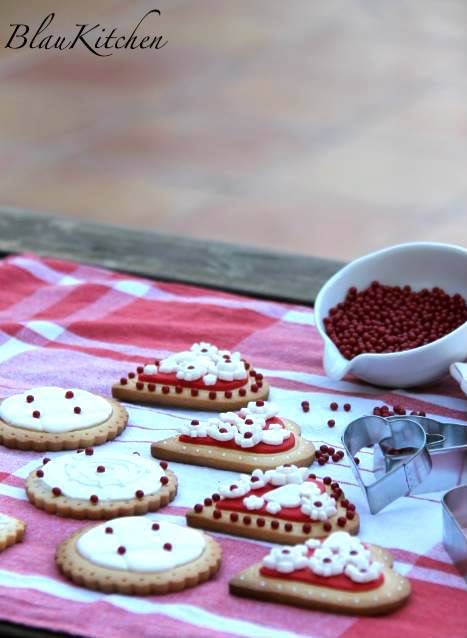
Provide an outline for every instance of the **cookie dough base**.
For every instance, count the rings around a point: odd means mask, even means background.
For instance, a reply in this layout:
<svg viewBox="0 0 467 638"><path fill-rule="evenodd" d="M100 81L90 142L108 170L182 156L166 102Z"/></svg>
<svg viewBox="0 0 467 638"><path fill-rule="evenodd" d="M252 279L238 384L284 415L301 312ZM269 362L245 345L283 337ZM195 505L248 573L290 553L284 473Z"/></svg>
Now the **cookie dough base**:
<svg viewBox="0 0 467 638"><path fill-rule="evenodd" d="M175 386L171 386L168 394L162 393L162 384L156 384L153 392L148 390L148 383L144 382L142 391L136 388L137 379L127 379L127 384L123 385L119 383L112 385L112 395L121 400L129 402L150 403L190 409L198 409L218 412L235 411L246 406L250 401L267 400L269 393L269 384L263 379L262 386L255 393L251 389L251 385L254 385L254 378L249 377L248 384L242 387L246 390L246 396L240 396L239 389L231 390L233 396L229 399L224 396L222 391L217 391L216 399L210 400L209 395L210 390L199 390L199 394L195 397L191 396L191 389L183 387L182 392L178 394L175 391Z"/></svg>
<svg viewBox="0 0 467 638"><path fill-rule="evenodd" d="M13 522L4 532L0 532L0 552L13 545L19 542L22 542L25 534L26 525L22 520L11 517Z"/></svg>
<svg viewBox="0 0 467 638"><path fill-rule="evenodd" d="M76 545L78 538L90 528L88 526L76 532L59 546L56 553L56 562L60 571L77 585L107 593L115 593L137 595L162 594L179 591L199 584L206 581L216 574L220 567L222 552L220 546L212 539L206 536L206 546L202 555L194 561L167 571L159 572L132 572L124 570L105 568L92 563L78 552Z"/></svg>
<svg viewBox="0 0 467 638"><path fill-rule="evenodd" d="M215 508L215 503L210 506L203 505L203 512L197 513L191 509L186 515L188 525L193 527L266 541L289 545L302 543L311 538L323 538L336 531L345 531L351 534L357 534L359 530L359 517L357 512L352 520L347 520L345 528L337 525L337 518L346 516L346 510L339 503L336 515L329 519L333 529L327 532L323 528L323 523L319 521L309 521L312 530L306 535L303 531L303 522L297 522L289 521L275 517L269 514L259 514L254 511L236 512L239 516L238 522L230 521L230 511L220 510L223 516L219 519L212 518ZM248 525L244 524L242 518L248 515L252 522ZM275 519L279 524L278 529L271 529L271 523ZM263 519L265 523L264 527L260 527L256 524L258 519ZM289 522L292 526L292 531L285 531L285 526ZM325 485L328 495L332 491Z"/></svg>
<svg viewBox="0 0 467 638"><path fill-rule="evenodd" d="M404 604L411 592L411 587L409 581L391 569L393 561L389 552L378 547L369 545L374 558L384 564L384 582L382 586L376 589L367 591L351 592L307 584L296 581L265 577L260 574L261 563L257 563L233 578L228 585L231 593L239 596L275 602L336 613L340 613L364 615L376 615L389 613Z"/></svg>
<svg viewBox="0 0 467 638"><path fill-rule="evenodd" d="M123 431L128 421L128 413L120 403L107 397L103 397L112 404L112 414L108 420L90 427L72 431L59 433L39 432L13 426L0 419L0 444L10 448L25 450L44 451L56 451L69 450L96 446L113 439Z"/></svg>
<svg viewBox="0 0 467 638"><path fill-rule="evenodd" d="M143 514L156 511L167 504L175 498L177 491L177 479L174 473L169 470L164 470L169 480L167 484L162 486L158 492L143 497L124 500L100 501L94 505L88 500L72 498L64 495L54 496L49 485L42 479L36 476L36 469L27 477L25 487L29 501L36 507L49 513L68 518L96 520Z"/></svg>
<svg viewBox="0 0 467 638"><path fill-rule="evenodd" d="M183 443L178 440L178 435L151 444L151 452L154 457L161 459L234 471L250 473L255 469L268 470L284 464L293 464L299 466L308 466L314 461L315 449L312 443L302 438L300 429L293 421L280 417L286 428L293 432L295 437L295 446L288 451L269 454L260 454L250 451L246 448L236 450L220 447L205 445L198 445L194 443Z"/></svg>

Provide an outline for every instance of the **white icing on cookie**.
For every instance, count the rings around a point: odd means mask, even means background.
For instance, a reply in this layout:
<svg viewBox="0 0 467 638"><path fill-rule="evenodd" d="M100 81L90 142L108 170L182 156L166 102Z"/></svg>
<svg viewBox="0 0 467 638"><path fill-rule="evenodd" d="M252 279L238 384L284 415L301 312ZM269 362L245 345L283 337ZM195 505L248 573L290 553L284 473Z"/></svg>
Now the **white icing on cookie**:
<svg viewBox="0 0 467 638"><path fill-rule="evenodd" d="M263 566L280 572L287 573L306 567L319 576L328 577L344 574L353 581L359 583L370 582L379 578L384 566L379 562L373 561L371 553L358 539L345 532L335 532L323 541L316 539L308 539L305 544L291 547L274 548L263 560Z"/></svg>
<svg viewBox="0 0 467 638"><path fill-rule="evenodd" d="M43 475L42 479L50 488L59 487L64 495L72 498L89 500L92 495L96 495L100 501L127 499L133 499L137 490L142 490L145 495L157 493L161 488L160 478L166 474L157 462L151 459L147 459L135 454L111 452L96 452L88 457L84 452L80 453L68 454L53 458L41 468Z"/></svg>
<svg viewBox="0 0 467 638"><path fill-rule="evenodd" d="M294 465L290 465L286 466L282 465L274 469L266 471L265 475L269 483L279 486L291 483L300 484L304 482L308 477L310 473L309 468L299 468Z"/></svg>
<svg viewBox="0 0 467 638"><path fill-rule="evenodd" d="M192 344L191 350L175 353L161 360L158 369L161 373L175 373L178 379L192 381L202 379L205 385L210 386L215 384L218 380L230 381L247 379L248 374L239 352L219 351L217 347L205 342Z"/></svg>
<svg viewBox="0 0 467 638"><path fill-rule="evenodd" d="M277 547L273 548L268 555L263 558L263 562L264 566L282 573L290 573L296 570L301 569L307 566L309 561L306 555L307 551L305 545L295 545L297 546Z"/></svg>
<svg viewBox="0 0 467 638"><path fill-rule="evenodd" d="M133 572L163 572L194 561L203 554L206 544L204 535L197 530L163 521L157 521L141 516L119 518L97 525L79 537L76 543L77 550L85 558L91 562L102 567ZM106 533L106 528L112 529L112 533Z"/></svg>
<svg viewBox="0 0 467 638"><path fill-rule="evenodd" d="M207 436L207 424L200 421L194 418L190 423L184 423L179 426L178 429L181 433L192 438L203 437Z"/></svg>
<svg viewBox="0 0 467 638"><path fill-rule="evenodd" d="M243 499L243 504L246 508L248 510L257 510L261 509L264 505L265 501L263 497L259 497L255 495L251 495Z"/></svg>
<svg viewBox="0 0 467 638"><path fill-rule="evenodd" d="M227 441L233 439L237 430L228 423L226 423L218 419L210 419L208 422L207 435L214 439L218 441Z"/></svg>
<svg viewBox="0 0 467 638"><path fill-rule="evenodd" d="M0 418L10 425L35 431L57 433L73 431L95 426L108 420L112 414L112 404L104 398L86 391L74 388L68 389L56 387L37 387L20 394L13 395L3 400L0 406ZM66 393L73 393L72 398L66 398ZM33 397L32 401L28 401L28 397Z"/></svg>
<svg viewBox="0 0 467 638"><path fill-rule="evenodd" d="M241 497L245 495L250 491L250 487L248 483L244 481L238 481L230 484L221 484L219 487L219 491L220 495L224 498L237 498Z"/></svg>
<svg viewBox="0 0 467 638"><path fill-rule="evenodd" d="M302 494L300 501L300 506L301 512L309 516L313 520L326 521L337 513L336 501L325 492L321 494L317 495L303 496Z"/></svg>
<svg viewBox="0 0 467 638"><path fill-rule="evenodd" d="M247 407L242 408L239 413L242 416L246 417L250 415L259 415L263 416L266 420L271 418L275 416L279 413L279 408L275 403L268 401L250 401L247 405Z"/></svg>

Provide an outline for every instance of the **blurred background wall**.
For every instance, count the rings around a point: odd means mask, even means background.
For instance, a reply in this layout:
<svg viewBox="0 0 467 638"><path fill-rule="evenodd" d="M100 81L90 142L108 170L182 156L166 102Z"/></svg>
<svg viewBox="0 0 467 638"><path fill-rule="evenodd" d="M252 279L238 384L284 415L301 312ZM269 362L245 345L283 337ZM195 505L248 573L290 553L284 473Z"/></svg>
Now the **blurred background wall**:
<svg viewBox="0 0 467 638"><path fill-rule="evenodd" d="M467 244L467 3L463 0L289 0L54 0L0 0L0 205L34 209L68 216L137 226L178 234L239 242L344 259L402 240L438 240ZM111 57L99 58L83 48L62 52L3 48L14 22L27 22L33 30L50 11L57 12L51 33L74 33L76 22L114 26L128 34L148 9L160 8L162 16L145 21L143 31L161 33L169 42L161 51L114 51Z"/></svg>

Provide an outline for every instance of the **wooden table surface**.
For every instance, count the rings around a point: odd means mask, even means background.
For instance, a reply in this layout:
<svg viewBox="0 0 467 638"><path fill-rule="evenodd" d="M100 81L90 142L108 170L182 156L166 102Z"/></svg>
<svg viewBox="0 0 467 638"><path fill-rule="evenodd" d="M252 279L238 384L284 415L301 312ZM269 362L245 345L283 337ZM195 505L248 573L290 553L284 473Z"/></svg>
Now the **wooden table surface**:
<svg viewBox="0 0 467 638"><path fill-rule="evenodd" d="M67 259L160 280L188 283L258 297L312 306L317 293L324 282L343 265L339 262L218 242L195 240L134 229L63 218L14 209L0 209L0 257L15 253L32 252L42 256ZM58 633L22 626L0 621L0 637L5 638L40 638L65 636Z"/></svg>

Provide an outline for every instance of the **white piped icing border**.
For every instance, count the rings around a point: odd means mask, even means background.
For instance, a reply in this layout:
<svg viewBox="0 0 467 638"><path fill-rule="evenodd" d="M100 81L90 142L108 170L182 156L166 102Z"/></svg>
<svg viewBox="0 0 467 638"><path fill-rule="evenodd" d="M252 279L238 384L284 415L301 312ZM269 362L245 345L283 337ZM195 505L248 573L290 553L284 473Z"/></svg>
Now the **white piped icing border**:
<svg viewBox="0 0 467 638"><path fill-rule="evenodd" d="M89 500L93 495L100 501L124 500L135 498L137 492L140 496L154 494L160 490L165 472L156 461L144 458L136 454L111 452L107 451L88 453L90 450L72 454L62 455L54 458L40 468L39 475L51 489L59 487L62 495L72 498Z"/></svg>
<svg viewBox="0 0 467 638"><path fill-rule="evenodd" d="M262 564L266 567L281 573L290 573L300 569L308 569L318 576L329 577L343 574L355 583L364 583L373 581L378 579L383 569L383 564L372 559L371 553L359 539L345 532L335 532L324 540L312 539L308 540L302 545L279 547L273 548L268 555L264 557Z"/></svg>
<svg viewBox="0 0 467 638"><path fill-rule="evenodd" d="M21 394L16 394L4 399L0 405L0 418L8 424L15 427L41 432L58 433L73 431L99 425L110 418L113 412L111 403L101 396L76 388L68 389L51 386L33 388Z"/></svg>
<svg viewBox="0 0 467 638"><path fill-rule="evenodd" d="M131 572L163 572L193 562L201 556L206 546L206 539L201 531L163 521L158 521L142 516L117 518L98 525L83 533L76 542L77 551L85 558L94 564L106 568L123 570Z"/></svg>

